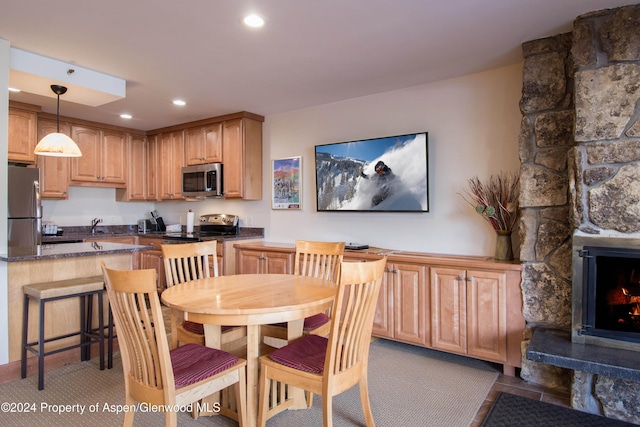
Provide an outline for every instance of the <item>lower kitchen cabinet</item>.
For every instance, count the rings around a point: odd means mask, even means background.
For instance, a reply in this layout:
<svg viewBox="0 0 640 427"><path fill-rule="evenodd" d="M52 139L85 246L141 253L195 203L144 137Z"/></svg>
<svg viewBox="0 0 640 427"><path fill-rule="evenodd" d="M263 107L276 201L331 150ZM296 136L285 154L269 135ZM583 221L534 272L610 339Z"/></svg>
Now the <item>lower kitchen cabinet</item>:
<svg viewBox="0 0 640 427"><path fill-rule="evenodd" d="M160 237L156 238L148 237L138 237L138 245L153 246L153 250L140 252L139 265L139 269L155 269L157 272L157 288L159 294L166 289L166 281L164 263L161 248L162 240Z"/></svg>

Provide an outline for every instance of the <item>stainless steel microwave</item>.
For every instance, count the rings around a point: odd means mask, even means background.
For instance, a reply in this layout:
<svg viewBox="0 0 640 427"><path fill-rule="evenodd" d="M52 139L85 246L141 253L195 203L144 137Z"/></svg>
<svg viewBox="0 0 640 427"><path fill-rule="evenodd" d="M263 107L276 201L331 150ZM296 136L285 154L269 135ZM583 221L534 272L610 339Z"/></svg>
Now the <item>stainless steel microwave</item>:
<svg viewBox="0 0 640 427"><path fill-rule="evenodd" d="M206 164L182 167L182 195L185 197L201 198L212 197L223 197L223 165L219 163Z"/></svg>

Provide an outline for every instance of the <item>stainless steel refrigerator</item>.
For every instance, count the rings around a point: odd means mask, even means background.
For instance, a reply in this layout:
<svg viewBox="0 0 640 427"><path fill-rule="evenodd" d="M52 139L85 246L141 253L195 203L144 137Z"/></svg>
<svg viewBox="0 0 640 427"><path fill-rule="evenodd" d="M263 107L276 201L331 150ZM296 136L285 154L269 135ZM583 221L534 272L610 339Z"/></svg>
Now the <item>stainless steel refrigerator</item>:
<svg viewBox="0 0 640 427"><path fill-rule="evenodd" d="M8 247L41 245L42 239L42 208L40 196L39 175L39 170L36 168L29 168L10 165L8 168Z"/></svg>

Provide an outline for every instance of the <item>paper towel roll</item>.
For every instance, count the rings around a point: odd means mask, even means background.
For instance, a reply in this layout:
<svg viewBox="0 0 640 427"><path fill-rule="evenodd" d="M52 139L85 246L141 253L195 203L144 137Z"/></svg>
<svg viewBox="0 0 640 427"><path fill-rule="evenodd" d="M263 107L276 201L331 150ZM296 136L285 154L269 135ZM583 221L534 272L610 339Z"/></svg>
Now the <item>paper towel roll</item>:
<svg viewBox="0 0 640 427"><path fill-rule="evenodd" d="M194 229L194 224L195 216L194 212L190 211L187 214L187 233L193 233Z"/></svg>

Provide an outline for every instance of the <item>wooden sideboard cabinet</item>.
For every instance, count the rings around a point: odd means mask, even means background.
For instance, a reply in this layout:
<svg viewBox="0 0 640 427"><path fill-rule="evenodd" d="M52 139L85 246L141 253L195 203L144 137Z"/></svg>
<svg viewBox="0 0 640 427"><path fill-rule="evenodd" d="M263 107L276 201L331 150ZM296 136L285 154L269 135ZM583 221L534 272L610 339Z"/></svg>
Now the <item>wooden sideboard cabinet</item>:
<svg viewBox="0 0 640 427"><path fill-rule="evenodd" d="M386 338L503 364L505 375L515 375L515 368L521 366L521 344L525 324L522 312L522 300L520 287L522 266L516 262L499 262L487 257L466 257L384 250L378 247L363 251L345 251L344 261L349 262L366 262L387 255L387 265L380 292L372 332L374 336ZM283 270L277 272L291 272L290 267L284 270L282 266L293 261L296 246L289 244L259 242L235 245L238 273L255 273L266 272L263 268Z"/></svg>
<svg viewBox="0 0 640 427"><path fill-rule="evenodd" d="M293 261L294 255L290 250L280 251L276 248L272 248L268 250L264 250L247 248L242 248L243 245L235 245L236 251L236 274L258 274L262 273L281 274L293 274Z"/></svg>
<svg viewBox="0 0 640 427"><path fill-rule="evenodd" d="M505 271L467 270L456 268L434 267L431 270L431 308L432 346L437 349L468 355L482 359L505 363L507 359L507 335L506 331L507 321L507 279Z"/></svg>
<svg viewBox="0 0 640 427"><path fill-rule="evenodd" d="M428 317L428 294L427 267L421 264L389 262L386 266L373 325L373 334L380 337L389 338L404 342L425 346L429 344ZM348 255L345 261L350 261Z"/></svg>

